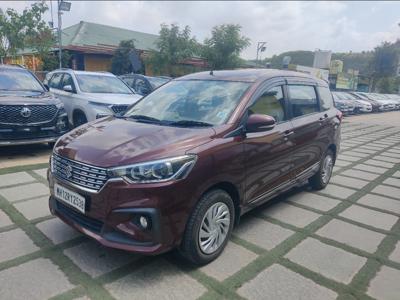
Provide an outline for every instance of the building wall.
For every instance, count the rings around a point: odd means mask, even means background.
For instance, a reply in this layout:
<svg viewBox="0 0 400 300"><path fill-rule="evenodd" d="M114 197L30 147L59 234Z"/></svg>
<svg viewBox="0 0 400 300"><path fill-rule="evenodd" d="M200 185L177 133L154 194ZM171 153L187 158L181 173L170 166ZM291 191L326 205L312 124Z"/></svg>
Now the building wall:
<svg viewBox="0 0 400 300"><path fill-rule="evenodd" d="M106 55L90 54L85 54L84 57L84 61L85 71L110 71L111 67L111 56Z"/></svg>

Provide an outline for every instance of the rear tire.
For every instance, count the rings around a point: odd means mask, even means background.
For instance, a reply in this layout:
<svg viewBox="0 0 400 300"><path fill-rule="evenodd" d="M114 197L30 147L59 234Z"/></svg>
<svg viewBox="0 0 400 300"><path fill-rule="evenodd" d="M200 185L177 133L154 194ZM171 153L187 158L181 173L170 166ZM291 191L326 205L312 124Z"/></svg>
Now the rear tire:
<svg viewBox="0 0 400 300"><path fill-rule="evenodd" d="M234 223L235 213L234 205L232 199L228 193L220 189L216 189L206 193L200 200L194 209L188 221L179 252L185 259L194 264L199 265L204 265L216 259L223 251L230 237Z"/></svg>
<svg viewBox="0 0 400 300"><path fill-rule="evenodd" d="M87 119L84 113L80 112L74 114L73 122L74 128L78 127L86 123L87 123Z"/></svg>
<svg viewBox="0 0 400 300"><path fill-rule="evenodd" d="M318 190L324 189L328 184L331 177L334 164L334 156L332 150L328 150L325 154L321 160L320 165L318 172L309 179L309 183L313 189Z"/></svg>

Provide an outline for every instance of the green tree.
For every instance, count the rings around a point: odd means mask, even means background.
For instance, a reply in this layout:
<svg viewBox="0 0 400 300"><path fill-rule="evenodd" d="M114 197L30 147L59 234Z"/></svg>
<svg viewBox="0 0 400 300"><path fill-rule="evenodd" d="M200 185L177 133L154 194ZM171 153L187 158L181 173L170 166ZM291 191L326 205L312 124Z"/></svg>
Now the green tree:
<svg viewBox="0 0 400 300"><path fill-rule="evenodd" d="M212 30L212 37L205 39L203 49L203 57L207 59L208 62L213 69L225 69L238 67L241 63L239 55L246 48L250 45L250 39L241 35L241 26L233 24L224 24L219 26L215 26Z"/></svg>
<svg viewBox="0 0 400 300"><path fill-rule="evenodd" d="M45 71L51 71L58 68L59 66L59 61L58 52L47 52L46 54L45 52L41 58L42 64L42 70ZM66 67L70 66L71 55L70 54L67 50L62 50L62 64L65 68Z"/></svg>
<svg viewBox="0 0 400 300"><path fill-rule="evenodd" d="M121 41L116 51L115 52L111 62L111 72L117 75L128 74L126 73L130 73L134 72L130 57L133 53L137 53L137 55L139 55L136 49L134 44L134 40L124 40L126 41Z"/></svg>
<svg viewBox="0 0 400 300"><path fill-rule="evenodd" d="M51 30L42 18L44 13L48 8L44 2L36 2L29 7L24 9L22 13L19 13L13 9L9 8L4 12L0 9L0 56L15 56L18 50L21 50L25 48L31 48L38 53L42 55L50 50L54 42L54 38Z"/></svg>
<svg viewBox="0 0 400 300"><path fill-rule="evenodd" d="M159 38L156 45L159 51L152 51L147 60L156 73L166 73L170 76L174 76L172 67L182 62L186 59L190 58L199 53L199 46L195 38L191 36L191 30L189 26L186 26L181 30L179 26L173 23L169 26L165 24L161 24L161 28L159 34Z"/></svg>

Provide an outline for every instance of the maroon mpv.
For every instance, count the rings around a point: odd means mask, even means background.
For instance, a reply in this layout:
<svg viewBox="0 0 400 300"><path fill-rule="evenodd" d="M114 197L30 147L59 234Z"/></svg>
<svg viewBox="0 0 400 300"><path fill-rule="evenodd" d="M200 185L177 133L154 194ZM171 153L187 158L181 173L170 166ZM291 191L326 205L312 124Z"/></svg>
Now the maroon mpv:
<svg viewBox="0 0 400 300"><path fill-rule="evenodd" d="M328 184L339 148L341 114L334 106L327 83L301 73L276 70L254 70L245 70L204 72L181 77L168 83L142 99L122 116L107 117L82 126L63 136L56 144L51 159L49 178L51 192L50 203L51 212L76 229L107 246L145 254L158 254L177 247L184 257L197 264L204 264L213 260L223 251L234 225L238 223L241 215L281 193L308 180L314 189L322 189Z"/></svg>

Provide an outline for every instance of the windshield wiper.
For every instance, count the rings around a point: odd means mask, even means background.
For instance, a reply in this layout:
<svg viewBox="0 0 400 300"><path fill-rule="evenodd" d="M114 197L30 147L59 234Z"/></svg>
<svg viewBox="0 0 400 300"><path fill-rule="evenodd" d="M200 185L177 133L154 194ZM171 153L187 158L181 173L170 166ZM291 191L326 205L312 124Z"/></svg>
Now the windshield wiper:
<svg viewBox="0 0 400 300"><path fill-rule="evenodd" d="M181 121L176 121L165 123L168 125L174 126L191 127L209 127L213 126L213 124L205 122L200 121L188 120L179 120Z"/></svg>
<svg viewBox="0 0 400 300"><path fill-rule="evenodd" d="M159 119L144 115L129 115L131 116L127 116L127 118L130 118L135 120L142 121L150 123L157 123L157 124L161 123L161 119L160 121Z"/></svg>

